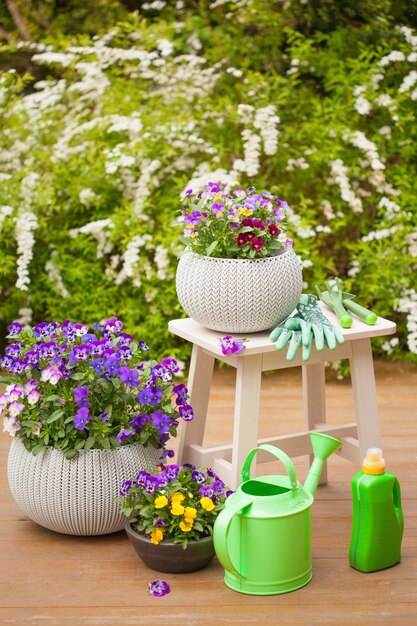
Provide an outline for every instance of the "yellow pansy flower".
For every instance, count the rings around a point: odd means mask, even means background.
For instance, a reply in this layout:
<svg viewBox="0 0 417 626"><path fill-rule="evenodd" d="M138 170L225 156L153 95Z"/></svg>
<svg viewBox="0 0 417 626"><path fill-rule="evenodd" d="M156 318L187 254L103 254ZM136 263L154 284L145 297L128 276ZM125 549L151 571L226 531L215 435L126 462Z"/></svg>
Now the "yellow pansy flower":
<svg viewBox="0 0 417 626"><path fill-rule="evenodd" d="M252 214L252 210L250 209L244 209L242 212L243 215L246 216L250 216Z"/></svg>
<svg viewBox="0 0 417 626"><path fill-rule="evenodd" d="M214 509L216 507L215 506L213 502L210 498L206 497L202 497L200 500L200 503L203 509L207 511L210 511Z"/></svg>
<svg viewBox="0 0 417 626"><path fill-rule="evenodd" d="M185 509L184 508L180 503L176 502L175 501L172 505L171 510L170 510L173 515L181 515L183 514Z"/></svg>
<svg viewBox="0 0 417 626"><path fill-rule="evenodd" d="M176 492L172 495L171 499L172 503L178 503L182 502L185 498L185 496L180 492Z"/></svg>
<svg viewBox="0 0 417 626"><path fill-rule="evenodd" d="M165 507L168 503L168 498L167 500L166 496L163 495L158 497L157 497L154 502L154 504L155 508L159 509Z"/></svg>
<svg viewBox="0 0 417 626"><path fill-rule="evenodd" d="M195 519L197 515L197 511L195 508L191 507L186 507L185 509L184 516L193 520Z"/></svg>
<svg viewBox="0 0 417 626"><path fill-rule="evenodd" d="M193 522L193 520L184 520L186 521L181 521L179 524L180 529L185 532L189 532L192 528Z"/></svg>
<svg viewBox="0 0 417 626"><path fill-rule="evenodd" d="M162 541L163 537L163 531L159 528L155 528L151 533L150 538L151 542L157 545Z"/></svg>

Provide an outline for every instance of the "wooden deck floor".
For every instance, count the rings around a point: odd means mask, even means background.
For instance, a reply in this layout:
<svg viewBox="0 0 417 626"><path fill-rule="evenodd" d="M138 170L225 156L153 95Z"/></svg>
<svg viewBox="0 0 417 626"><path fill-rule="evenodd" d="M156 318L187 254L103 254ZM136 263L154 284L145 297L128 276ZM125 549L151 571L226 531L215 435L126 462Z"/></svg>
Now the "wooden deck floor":
<svg viewBox="0 0 417 626"><path fill-rule="evenodd" d="M229 590L223 583L222 570L217 560L201 572L179 575L161 575L171 584L171 593L163 598L152 598L147 591L148 582L159 576L137 558L124 533L100 537L80 538L56 534L34 524L19 511L9 492L5 469L9 440L3 432L0 437L0 577L0 625L159 625L180 626L203 625L298 624L304 626L312 624L417 624L417 371L409 367L377 364L376 372L384 451L388 467L398 476L402 488L405 529L401 563L393 568L373 574L362 574L350 568L348 561L351 515L350 481L357 468L342 459L332 458L329 462L329 483L318 490L313 512L313 579L307 586L293 593L265 597L244 595ZM263 386L260 435L264 437L303 429L299 371L286 370L279 375L266 375ZM233 372L222 370L216 373L215 388L210 406L210 419L207 441L213 444L227 442L231 435L231 418L233 402ZM352 421L353 403L349 384L335 381L327 385L328 422L341 423ZM298 477L301 481L305 476L304 459L296 459ZM262 473L282 469L272 464L262 465Z"/></svg>

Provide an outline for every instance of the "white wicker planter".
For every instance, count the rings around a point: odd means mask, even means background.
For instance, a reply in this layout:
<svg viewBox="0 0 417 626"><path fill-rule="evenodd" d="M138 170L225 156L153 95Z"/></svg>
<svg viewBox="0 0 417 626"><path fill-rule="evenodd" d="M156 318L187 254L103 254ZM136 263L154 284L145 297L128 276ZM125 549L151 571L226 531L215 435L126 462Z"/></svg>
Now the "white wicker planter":
<svg viewBox="0 0 417 626"><path fill-rule="evenodd" d="M150 446L145 448L139 443L124 446L110 450L91 450L87 452L82 451L73 459L67 461L61 451L48 446L36 456L27 450L19 439L15 438L11 444L8 460L8 476L10 490L16 502L25 514L37 523L51 530L72 535L97 535L106 534L123 530L126 518L120 514L118 505L113 500L119 493L120 484L143 468L155 469L162 451Z"/></svg>
<svg viewBox="0 0 417 626"><path fill-rule="evenodd" d="M238 259L226 259L207 257L188 252L180 258L176 276L177 295L182 306L189 317L208 328L226 333L250 333L263 331L271 328L291 314L297 304L302 288L302 274L300 261L292 249L288 249L277 256L254 260Z"/></svg>

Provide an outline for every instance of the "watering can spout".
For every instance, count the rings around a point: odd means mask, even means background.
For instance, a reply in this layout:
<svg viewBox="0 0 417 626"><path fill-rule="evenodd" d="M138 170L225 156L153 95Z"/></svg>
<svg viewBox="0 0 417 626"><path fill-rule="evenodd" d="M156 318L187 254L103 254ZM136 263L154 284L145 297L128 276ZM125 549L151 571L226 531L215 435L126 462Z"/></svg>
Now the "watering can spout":
<svg viewBox="0 0 417 626"><path fill-rule="evenodd" d="M304 489L314 497L322 471L324 463L329 456L341 446L341 442L336 438L320 433L310 433L310 438L314 455L314 459L311 467L304 484Z"/></svg>

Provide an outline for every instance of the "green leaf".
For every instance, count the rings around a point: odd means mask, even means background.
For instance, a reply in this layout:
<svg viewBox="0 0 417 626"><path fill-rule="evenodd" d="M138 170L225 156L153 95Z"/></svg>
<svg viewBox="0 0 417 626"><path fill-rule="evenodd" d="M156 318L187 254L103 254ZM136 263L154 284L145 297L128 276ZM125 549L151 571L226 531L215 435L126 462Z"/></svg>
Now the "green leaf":
<svg viewBox="0 0 417 626"><path fill-rule="evenodd" d="M75 449L71 449L71 448L64 452L64 455L66 459L70 459L74 458L77 454L77 450Z"/></svg>
<svg viewBox="0 0 417 626"><path fill-rule="evenodd" d="M53 395L51 395L45 398L44 402L48 402L46 403L52 402L58 398L59 398L59 396L55 394Z"/></svg>
<svg viewBox="0 0 417 626"><path fill-rule="evenodd" d="M61 418L65 411L64 409L59 409L55 411L54 411L46 421L49 425L50 424L56 421Z"/></svg>
<svg viewBox="0 0 417 626"><path fill-rule="evenodd" d="M78 451L83 448L86 441L87 440L81 439L83 440L79 440L75 445L74 448Z"/></svg>
<svg viewBox="0 0 417 626"><path fill-rule="evenodd" d="M86 376L86 374L84 373L78 372L71 375L71 379L78 381L79 381L83 380Z"/></svg>
<svg viewBox="0 0 417 626"><path fill-rule="evenodd" d="M96 439L94 436L89 436L86 441L83 449L87 451L90 450L95 443Z"/></svg>
<svg viewBox="0 0 417 626"><path fill-rule="evenodd" d="M43 444L37 444L32 450L32 454L35 456L39 454L45 447L45 445Z"/></svg>
<svg viewBox="0 0 417 626"><path fill-rule="evenodd" d="M109 438L105 437L101 439L100 442L104 450L105 449L109 449L111 448Z"/></svg>
<svg viewBox="0 0 417 626"><path fill-rule="evenodd" d="M213 241L210 246L206 249L206 255L209 256L211 255L214 250L217 246L218 242L217 241Z"/></svg>
<svg viewBox="0 0 417 626"><path fill-rule="evenodd" d="M45 446L47 446L49 443L49 435L50 434L46 433L43 438Z"/></svg>

